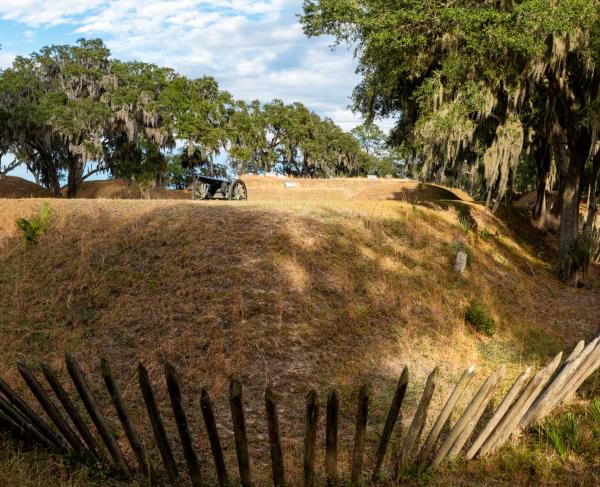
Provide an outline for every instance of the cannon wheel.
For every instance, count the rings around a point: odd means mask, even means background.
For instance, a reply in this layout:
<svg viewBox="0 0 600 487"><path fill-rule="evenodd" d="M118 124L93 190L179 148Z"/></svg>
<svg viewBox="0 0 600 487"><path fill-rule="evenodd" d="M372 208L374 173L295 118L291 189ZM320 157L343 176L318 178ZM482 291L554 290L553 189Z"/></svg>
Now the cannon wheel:
<svg viewBox="0 0 600 487"><path fill-rule="evenodd" d="M202 200L209 199L210 197L210 186L207 182L201 181L199 181L196 186L195 194L194 195L194 199L198 199Z"/></svg>
<svg viewBox="0 0 600 487"><path fill-rule="evenodd" d="M248 200L247 189L245 183L240 179L236 179L230 186L227 195L227 200Z"/></svg>

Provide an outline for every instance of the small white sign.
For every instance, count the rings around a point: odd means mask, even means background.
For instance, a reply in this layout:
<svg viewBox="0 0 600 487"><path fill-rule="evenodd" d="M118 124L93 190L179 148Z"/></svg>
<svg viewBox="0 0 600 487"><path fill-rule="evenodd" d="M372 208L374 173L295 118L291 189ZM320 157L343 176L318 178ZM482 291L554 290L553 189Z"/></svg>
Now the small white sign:
<svg viewBox="0 0 600 487"><path fill-rule="evenodd" d="M285 188L296 188L298 187L298 183L294 182L285 182L284 185Z"/></svg>
<svg viewBox="0 0 600 487"><path fill-rule="evenodd" d="M371 180L378 179L378 176L376 175L367 175L367 179Z"/></svg>

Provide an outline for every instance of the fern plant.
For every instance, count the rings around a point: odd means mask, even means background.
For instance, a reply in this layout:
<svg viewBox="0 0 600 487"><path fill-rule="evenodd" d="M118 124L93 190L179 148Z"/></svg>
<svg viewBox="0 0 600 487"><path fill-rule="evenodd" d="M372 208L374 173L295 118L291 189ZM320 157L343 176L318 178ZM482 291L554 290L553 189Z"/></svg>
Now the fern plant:
<svg viewBox="0 0 600 487"><path fill-rule="evenodd" d="M37 215L35 215L29 219L22 218L16 219L16 224L20 231L23 238L26 242L31 244L35 243L40 236L44 234L47 228L51 211L50 207L46 202L40 209Z"/></svg>

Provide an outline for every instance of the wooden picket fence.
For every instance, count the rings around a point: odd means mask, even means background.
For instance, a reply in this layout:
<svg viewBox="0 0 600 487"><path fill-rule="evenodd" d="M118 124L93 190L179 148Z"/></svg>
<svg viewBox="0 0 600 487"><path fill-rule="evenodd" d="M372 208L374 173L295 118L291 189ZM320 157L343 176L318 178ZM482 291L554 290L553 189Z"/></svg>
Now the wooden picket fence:
<svg viewBox="0 0 600 487"><path fill-rule="evenodd" d="M425 439L421 439L439 374L437 367L429 376L415 414L388 471L383 472L384 460L408 385L408 368L402 371L374 456L374 464L367 480L364 467L365 441L370 397L368 387L364 386L359 390L351 465L350 482L358 486L369 480L376 484L381 477L398 478L407 468L432 469L463 454L467 460L492 453L506 443L510 436L541 420L553 409L570 398L590 375L600 368L600 336L589 343L579 342L567 358L562 361L562 351L534 375L529 367L521 373L487 422L477 427L504 373L503 367L490 375L475 393L452 428L446 434L444 428L474 373L474 367L467 368L455 386ZM17 363L18 370L48 418L43 418L4 381L0 378L0 427L17 439L78 458L83 462L103 465L124 480L138 475L157 483L166 476L170 484L179 485L180 475L146 368L140 362L137 373L140 388L163 466L151 465L140 437L133 426L108 362L101 359L101 372L117 416L138 467L130 466L74 355L66 354L66 368L79 397L97 432L96 437L53 370L45 364L41 366L42 373L55 396L51 398L30 367L21 362ZM202 474L199 458L193 446L187 415L182 405L181 385L174 367L166 363L165 374L168 394L191 484L197 486L209 484ZM247 487L255 484L251 470L242 385L235 379L230 382L229 397L240 485ZM313 390L307 395L306 406L303 466L304 486L315 486L318 478L316 456L319 409L317 393ZM338 485L340 479L338 464L338 436L339 394L334 391L327 398L325 428L325 478L328 485ZM264 391L273 486L286 486L284 459L279 427L278 409L273 392L268 388ZM213 405L207 390L201 389L200 406L214 462L216 483L220 486L231 485L218 431ZM65 413L59 410L57 399Z"/></svg>

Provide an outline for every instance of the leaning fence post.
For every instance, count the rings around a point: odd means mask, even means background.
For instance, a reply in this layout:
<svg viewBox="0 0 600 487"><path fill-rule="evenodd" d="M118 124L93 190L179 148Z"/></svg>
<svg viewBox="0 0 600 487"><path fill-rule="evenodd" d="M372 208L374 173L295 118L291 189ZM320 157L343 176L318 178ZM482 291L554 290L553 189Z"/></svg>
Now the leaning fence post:
<svg viewBox="0 0 600 487"><path fill-rule="evenodd" d="M534 376L491 434L483 444L478 454L483 455L500 447L508 438L515 428L519 423L526 411L536 398L547 382L559 365L562 355L561 351L554 359Z"/></svg>
<svg viewBox="0 0 600 487"><path fill-rule="evenodd" d="M577 373L582 364L593 351L600 339L597 338L591 342L577 354L575 353L582 342L579 342L569 357L552 378L539 396L531 406L522 419L520 423L520 428L524 428L530 424L541 421L556 403L558 398L569 382Z"/></svg>
<svg viewBox="0 0 600 487"><path fill-rule="evenodd" d="M325 461L327 480L327 486L333 486L337 485L338 479L338 458L337 454L338 442L338 428L339 406L339 394L334 390L329 394L327 402L326 421L326 448Z"/></svg>
<svg viewBox="0 0 600 487"><path fill-rule="evenodd" d="M89 455L79 438L71 428L65 419L47 395L29 367L21 361L17 361L17 369L36 398L50 419L54 424L73 449L76 455L84 459Z"/></svg>
<svg viewBox="0 0 600 487"><path fill-rule="evenodd" d="M129 468L117 443L107 423L105 418L101 412L75 357L70 354L66 354L66 363L67 369L83 403L114 461L117 468L121 475L128 476L128 472Z"/></svg>
<svg viewBox="0 0 600 487"><path fill-rule="evenodd" d="M439 367L436 367L431 373L428 378L420 401L417 410L408 430L395 467L395 477L398 478L401 470L407 466L411 453L426 422L428 410L432 397L436 387L439 374Z"/></svg>
<svg viewBox="0 0 600 487"><path fill-rule="evenodd" d="M229 482L221 445L215 419L212 402L206 389L202 387L201 394L201 408L215 464L219 485L221 487L227 486Z"/></svg>
<svg viewBox="0 0 600 487"><path fill-rule="evenodd" d="M29 435L34 438L42 445L50 449L56 449L55 445L33 425L30 422L25 416L6 400L2 397L0 397L0 409L16 426L21 432L25 431Z"/></svg>
<svg viewBox="0 0 600 487"><path fill-rule="evenodd" d="M364 451L368 414L369 392L368 387L365 383L360 389L358 399L354 445L352 458L351 481L354 485L362 485L362 472L364 457Z"/></svg>
<svg viewBox="0 0 600 487"><path fill-rule="evenodd" d="M306 400L305 436L304 443L304 458L303 462L304 480L305 487L314 487L315 483L315 458L316 440L318 421L319 410L318 399L316 391L312 390L308 393Z"/></svg>
<svg viewBox="0 0 600 487"><path fill-rule="evenodd" d="M233 379L230 384L229 393L229 397L234 433L240 478L243 487L248 487L253 484L250 466L250 462L248 448L248 442L246 428L243 400L243 391L241 383L237 380Z"/></svg>
<svg viewBox="0 0 600 487"><path fill-rule="evenodd" d="M189 476L194 487L202 486L203 482L200 467L200 462L193 446L190 432L187 417L183 408L180 383L176 372L172 364L167 362L165 365L165 376L169 395L181 442L184 455L188 468Z"/></svg>
<svg viewBox="0 0 600 487"><path fill-rule="evenodd" d="M286 484L285 479L283 457L279 429L279 425L276 402L272 390L267 386L265 393L266 412L272 465L273 483L274 487L285 487Z"/></svg>
<svg viewBox="0 0 600 487"><path fill-rule="evenodd" d="M394 427L405 395L408 383L408 368L406 365L401 374L386 420L384 427L378 446L375 459L375 466L372 475L372 481L375 482L379 479L381 469L392 433Z"/></svg>
<svg viewBox="0 0 600 487"><path fill-rule="evenodd" d="M102 453L92 434L88 428L85 422L80 415L70 397L58 379L54 371L47 364L41 364L42 371L47 381L78 431L83 440L96 459L102 463L107 463L106 459Z"/></svg>
<svg viewBox="0 0 600 487"><path fill-rule="evenodd" d="M112 401L114 407L139 466L141 472L147 473L151 478L152 474L150 465L146 458L145 451L140 439L131 422L123 401L121 393L115 380L108 362L104 357L100 362L101 372L106 386Z"/></svg>
<svg viewBox="0 0 600 487"><path fill-rule="evenodd" d="M460 452L465 444L468 440L484 412L491 399L495 389L504 374L504 367L501 367L491 378L491 384L489 390L481 400L481 401L472 417L467 421L463 428L447 455L446 458L450 460L457 456Z"/></svg>
<svg viewBox="0 0 600 487"><path fill-rule="evenodd" d="M153 392L148 373L146 369L141 362L138 365L138 380L143 397L154 434L164 466L170 481L173 484L177 484L179 475L177 467L172 451Z"/></svg>
<svg viewBox="0 0 600 487"><path fill-rule="evenodd" d="M0 391L4 394L8 401L13 407L17 411L26 418L29 423L41 434L45 437L48 442L53 445L54 448L61 452L66 452L66 446L63 442L43 419L41 419L25 401L21 399L18 395L4 380L0 378Z"/></svg>
<svg viewBox="0 0 600 487"><path fill-rule="evenodd" d="M419 465L424 465L426 462L432 450L435 446L444 425L447 421L461 395L473 376L476 368L472 366L465 370L447 401L425 441L420 452L418 461Z"/></svg>
<svg viewBox="0 0 600 487"><path fill-rule="evenodd" d="M531 373L531 368L529 367L523 371L513 384L511 388L502 401L495 412L479 435L466 453L466 459L469 460L473 458L477 453L482 445L505 415L509 408L523 389Z"/></svg>
<svg viewBox="0 0 600 487"><path fill-rule="evenodd" d="M489 394L492 389L497 383L497 379L504 370L501 368L490 376L482 385L475 394L463 413L446 438L434 454L431 464L434 467L438 466L446 457L467 426L474 416L476 416L481 405Z"/></svg>

